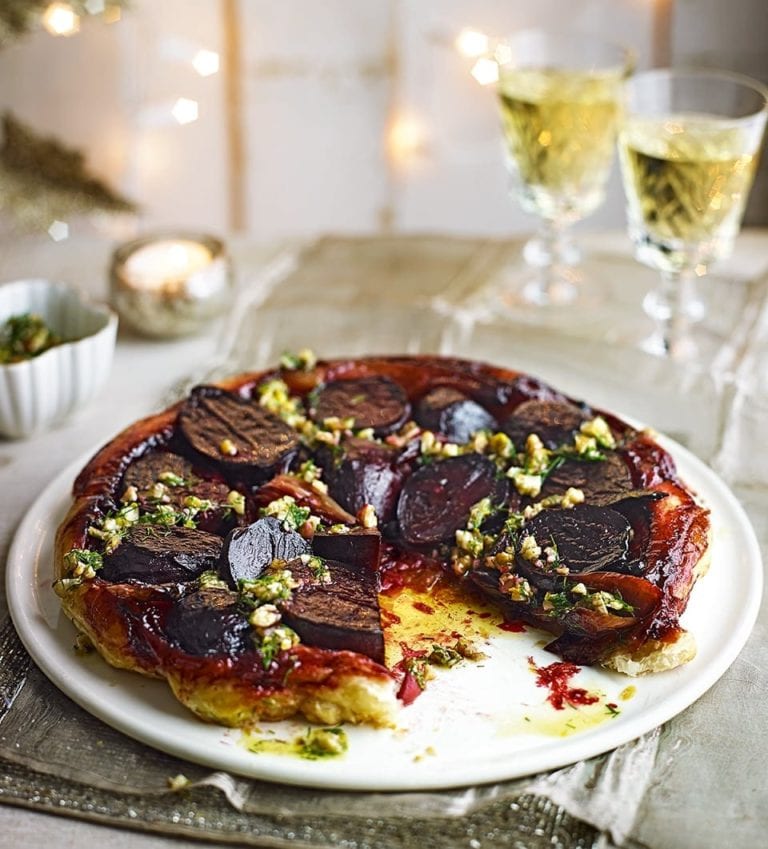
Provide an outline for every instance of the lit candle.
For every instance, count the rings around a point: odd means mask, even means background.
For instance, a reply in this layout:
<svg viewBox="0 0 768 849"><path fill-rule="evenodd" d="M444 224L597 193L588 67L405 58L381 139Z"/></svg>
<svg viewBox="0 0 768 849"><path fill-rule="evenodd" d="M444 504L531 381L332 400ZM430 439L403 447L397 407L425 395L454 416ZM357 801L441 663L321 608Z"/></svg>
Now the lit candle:
<svg viewBox="0 0 768 849"><path fill-rule="evenodd" d="M125 262L124 271L127 284L140 289L153 290L177 288L189 278L211 263L212 255L210 249L201 243L189 240L179 240L165 239L144 244L129 255Z"/></svg>
<svg viewBox="0 0 768 849"><path fill-rule="evenodd" d="M222 243L212 236L172 236L145 237L123 245L114 252L111 271L112 301L124 322L141 334L158 337L180 336L198 330L207 320L221 313L229 302L231 283L231 269Z"/></svg>

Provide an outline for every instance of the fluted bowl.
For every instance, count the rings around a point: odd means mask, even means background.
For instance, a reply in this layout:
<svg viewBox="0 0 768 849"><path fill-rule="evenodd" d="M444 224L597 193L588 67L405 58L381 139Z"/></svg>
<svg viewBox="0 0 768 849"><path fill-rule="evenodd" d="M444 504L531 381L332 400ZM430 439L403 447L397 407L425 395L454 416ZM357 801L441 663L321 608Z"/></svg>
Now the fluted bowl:
<svg viewBox="0 0 768 849"><path fill-rule="evenodd" d="M117 326L117 317L108 307L88 302L77 290L64 284L43 279L26 279L0 284L0 327L12 316L28 313L38 314L52 330L65 341L32 358L9 364L0 364L0 436L12 438L26 437L61 421L93 399L106 382L111 369Z"/></svg>

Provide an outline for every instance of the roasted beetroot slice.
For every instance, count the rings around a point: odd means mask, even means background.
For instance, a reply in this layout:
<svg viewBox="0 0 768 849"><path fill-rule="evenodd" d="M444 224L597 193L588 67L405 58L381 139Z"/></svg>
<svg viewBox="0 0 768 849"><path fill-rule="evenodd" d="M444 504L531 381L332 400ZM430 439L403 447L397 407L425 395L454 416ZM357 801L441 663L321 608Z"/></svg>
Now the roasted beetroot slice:
<svg viewBox="0 0 768 849"><path fill-rule="evenodd" d="M521 533L521 539L532 535L541 548L555 547L561 565L568 567L570 575L602 571L624 564L628 556L631 533L631 525L625 516L609 508L586 505L579 505L569 509L545 509L526 524ZM518 569L539 586L539 572L553 572L555 567L539 569L521 557L517 557Z"/></svg>
<svg viewBox="0 0 768 849"><path fill-rule="evenodd" d="M325 559L339 561L357 570L374 572L378 570L381 553L381 536L377 529L353 528L345 533L332 533L319 531L314 534L311 545L314 554Z"/></svg>
<svg viewBox="0 0 768 849"><path fill-rule="evenodd" d="M600 614L582 609L576 609L567 616L568 623L563 633L544 647L566 661L582 665L594 665L610 654L624 642L627 634L637 623L633 617L621 617L608 614ZM587 629L594 631L588 634Z"/></svg>
<svg viewBox="0 0 768 849"><path fill-rule="evenodd" d="M321 452L320 457L330 494L340 505L351 513L356 514L366 504L373 505L380 523L393 519L398 498L406 472L398 463L399 451L391 446L353 437L344 440L341 445L341 455L335 459L325 457L329 452Z"/></svg>
<svg viewBox="0 0 768 849"><path fill-rule="evenodd" d="M647 559L651 542L651 506L653 502L661 500L666 497L666 493L655 490L635 490L628 493L610 505L612 509L621 514L629 521L632 531L630 538L628 557L626 562L620 566L615 564L611 570L637 576L644 575L648 567Z"/></svg>
<svg viewBox="0 0 768 849"><path fill-rule="evenodd" d="M126 469L123 480L123 489L132 486L136 487L140 495L154 485L164 473L170 473L187 482L192 478L192 464L185 458L177 454L166 451L153 451L145 454L132 462Z"/></svg>
<svg viewBox="0 0 768 849"><path fill-rule="evenodd" d="M414 410L415 419L421 427L437 432L454 442L467 443L474 433L481 430L497 430L497 423L494 417L480 405L459 391L449 386L439 386L430 391L420 399Z"/></svg>
<svg viewBox="0 0 768 849"><path fill-rule="evenodd" d="M294 475L281 473L260 487L254 495L253 502L257 507L265 507L273 501L286 496L291 496L299 506L308 507L311 513L332 524L339 523L354 524L355 516L349 513L336 501L327 494L317 490L309 483Z"/></svg>
<svg viewBox="0 0 768 849"><path fill-rule="evenodd" d="M567 397L553 387L539 379L530 375L520 374L507 384L503 384L506 388L506 395L508 403L518 397L521 402L525 400L534 400L568 402Z"/></svg>
<svg viewBox="0 0 768 849"><path fill-rule="evenodd" d="M516 618L515 610L525 608L524 604L513 601L499 589L499 581L502 574L498 569L485 565L481 562L467 573L467 579L482 591L483 595L499 606L503 614L511 619Z"/></svg>
<svg viewBox="0 0 768 849"><path fill-rule="evenodd" d="M138 491L138 502L143 510L156 510L157 500L150 495L151 488L165 475L169 473L176 476L183 482L173 485L167 484L164 494L165 502L177 509L183 508L185 497L194 496L202 500L210 500L215 506L210 510L199 513L196 517L197 528L213 533L225 533L235 524L231 509L227 505L227 497L231 488L221 479L204 479L196 475L189 460L177 454L162 451L148 453L131 463L126 470L121 491L133 485Z"/></svg>
<svg viewBox="0 0 768 849"><path fill-rule="evenodd" d="M310 411L311 416L314 421L321 423L327 418L354 419L354 429L373 428L377 436L389 434L404 424L410 414L410 405L404 389L397 383L387 377L375 376L329 382L320 389Z"/></svg>
<svg viewBox="0 0 768 849"><path fill-rule="evenodd" d="M175 603L166 620L165 631L170 643L193 656L227 656L234 659L253 647L251 629L246 617L237 605L237 594L225 590L208 588L200 590L184 597Z"/></svg>
<svg viewBox="0 0 768 849"><path fill-rule="evenodd" d="M621 453L608 451L604 460L593 461L567 460L547 477L542 488L541 497L564 493L568 488L573 487L583 490L587 503L598 505L610 504L620 499L633 489L632 477L626 461Z"/></svg>
<svg viewBox="0 0 768 849"><path fill-rule="evenodd" d="M402 490L397 507L397 518L402 538L409 544L419 546L436 544L452 540L456 531L466 525L472 506L488 496L495 505L504 503L509 488L506 479L498 477L495 465L483 455L471 453L435 462L422 467L409 477Z"/></svg>
<svg viewBox="0 0 768 849"><path fill-rule="evenodd" d="M315 576L310 567L299 560L288 564L291 573L302 585L292 593L291 599L279 604L285 624L292 628L307 645L321 648L351 651L366 655L379 663L384 663L384 639L380 621L376 573L329 560L324 561L328 576L327 583Z"/></svg>
<svg viewBox="0 0 768 849"><path fill-rule="evenodd" d="M232 473L251 479L264 479L271 474L286 468L298 450L299 441L298 434L277 416L255 402L213 387L202 386L193 389L179 416L180 429L189 444L199 455Z"/></svg>
<svg viewBox="0 0 768 849"><path fill-rule="evenodd" d="M573 404L564 401L546 400L528 400L519 405L501 426L518 449L522 448L528 435L535 432L547 448L554 448L571 441L581 425L588 417L584 411Z"/></svg>
<svg viewBox="0 0 768 849"><path fill-rule="evenodd" d="M276 559L288 561L310 551L309 543L295 531L284 529L282 522L273 517L264 517L246 527L233 530L225 539L219 564L219 573L233 589L241 579L255 579Z"/></svg>
<svg viewBox="0 0 768 849"><path fill-rule="evenodd" d="M190 581L205 571L216 569L223 542L220 537L199 530L181 527L164 527L145 525L134 525L127 533L125 537L113 552L105 556L103 568L98 573L100 578L112 582L138 581L155 584Z"/></svg>
<svg viewBox="0 0 768 849"><path fill-rule="evenodd" d="M653 617L662 605L662 593L657 587L642 578L608 572L595 572L578 578L591 591L606 591L620 598L632 607L632 614L620 616L581 607L575 607L564 615L559 622L564 631L557 639L548 645L547 649L572 662L583 664L593 664L603 659L622 644L635 627Z"/></svg>

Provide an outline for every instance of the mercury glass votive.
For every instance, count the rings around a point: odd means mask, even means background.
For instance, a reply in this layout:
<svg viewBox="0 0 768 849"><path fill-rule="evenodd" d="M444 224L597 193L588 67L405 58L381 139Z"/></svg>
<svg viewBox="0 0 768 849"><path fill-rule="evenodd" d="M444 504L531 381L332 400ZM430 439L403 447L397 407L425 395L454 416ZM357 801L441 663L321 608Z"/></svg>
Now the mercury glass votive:
<svg viewBox="0 0 768 849"><path fill-rule="evenodd" d="M193 333L201 329L208 321L221 314L229 304L232 290L232 270L223 242L215 237L202 234L175 233L140 237L118 247L113 254L110 272L111 301L124 323L140 334L158 338L173 338Z"/></svg>

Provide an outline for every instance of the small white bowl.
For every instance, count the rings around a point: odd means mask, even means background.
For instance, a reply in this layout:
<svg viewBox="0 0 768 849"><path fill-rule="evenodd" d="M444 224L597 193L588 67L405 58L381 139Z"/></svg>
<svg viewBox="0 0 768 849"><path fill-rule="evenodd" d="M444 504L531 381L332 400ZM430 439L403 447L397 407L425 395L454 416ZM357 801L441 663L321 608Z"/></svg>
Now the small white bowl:
<svg viewBox="0 0 768 849"><path fill-rule="evenodd" d="M63 284L41 279L29 279L0 284L0 326L11 316L26 313L36 313L62 338L72 340L55 346L34 358L11 364L0 365L0 435L16 438L30 435L62 420L92 399L107 380L113 356L118 318L108 307L89 303L75 290Z"/></svg>

